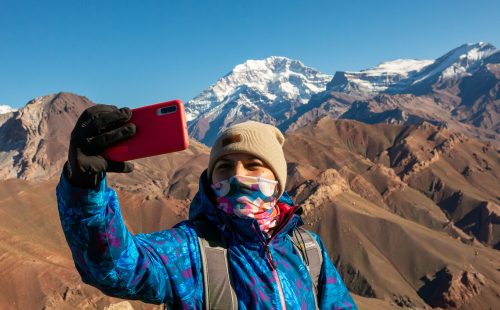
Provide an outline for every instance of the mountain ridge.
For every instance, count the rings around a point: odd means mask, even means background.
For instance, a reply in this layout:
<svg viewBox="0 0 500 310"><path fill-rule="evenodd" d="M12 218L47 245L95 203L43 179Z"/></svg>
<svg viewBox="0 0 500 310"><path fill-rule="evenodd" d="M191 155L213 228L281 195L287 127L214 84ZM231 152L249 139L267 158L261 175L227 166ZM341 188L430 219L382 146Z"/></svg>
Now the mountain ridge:
<svg viewBox="0 0 500 310"><path fill-rule="evenodd" d="M269 104L278 97L266 88L271 78L260 76L261 72L265 76L277 67L274 62L294 64L303 69L303 63L282 57L270 57L263 60L250 60L240 65L186 104L188 112L198 107L197 114L190 113L190 135L204 143L210 145L218 133L229 126L249 119L267 122L277 126L283 131L294 130L323 115L329 115L336 118L365 115L370 118L353 118L361 121L396 122L409 124L426 121L438 124L452 124L455 129L470 136L495 142L500 132L499 117L500 110L497 96L500 77L500 50L488 43L481 42L474 44L465 44L453 49L434 60L400 59L382 62L375 67L358 71L339 71L324 85L322 92L319 87L306 89L308 96L294 101L297 90L286 96L287 87L281 87L281 99ZM425 102L426 110L412 108L411 106L393 106L394 111L384 114L371 110L373 103L385 95L399 97L412 94L417 102ZM225 79L236 79L238 83L220 83ZM220 88L223 84L225 89L217 94L214 89ZM234 78L233 74L241 74L245 77L241 79ZM281 85L289 83L285 77ZM317 69L314 74L322 76ZM378 102L377 106L382 107L383 102ZM487 80L487 86L480 83ZM361 108L366 111L355 111ZM358 104L365 102L370 104Z"/></svg>

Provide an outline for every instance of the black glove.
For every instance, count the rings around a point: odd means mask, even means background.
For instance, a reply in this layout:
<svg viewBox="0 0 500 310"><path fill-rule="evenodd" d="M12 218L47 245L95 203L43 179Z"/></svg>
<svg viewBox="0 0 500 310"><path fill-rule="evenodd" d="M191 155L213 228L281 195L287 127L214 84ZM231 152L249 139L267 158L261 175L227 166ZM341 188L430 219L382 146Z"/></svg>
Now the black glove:
<svg viewBox="0 0 500 310"><path fill-rule="evenodd" d="M71 134L70 146L68 156L68 160L65 166L65 174L71 184L78 187L85 188L95 187L100 183L104 176L104 171L126 173L133 171L133 164L126 162L116 162L105 158L101 155L105 149L114 144L130 137L134 135L136 131L135 125L128 122L133 114L129 108L118 109L117 107L108 105L96 105L87 109L81 114Z"/></svg>

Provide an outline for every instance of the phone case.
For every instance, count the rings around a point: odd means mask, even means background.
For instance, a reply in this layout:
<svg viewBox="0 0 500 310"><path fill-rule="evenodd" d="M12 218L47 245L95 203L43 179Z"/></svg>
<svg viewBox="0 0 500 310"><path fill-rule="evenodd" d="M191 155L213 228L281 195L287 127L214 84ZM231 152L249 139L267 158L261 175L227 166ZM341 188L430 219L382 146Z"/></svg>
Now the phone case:
<svg viewBox="0 0 500 310"><path fill-rule="evenodd" d="M136 125L136 134L129 139L120 142L105 150L104 156L109 159L120 162L174 152L183 150L187 148L189 143L186 119L183 102L179 100L175 100L142 107L132 110L132 116L129 122Z"/></svg>

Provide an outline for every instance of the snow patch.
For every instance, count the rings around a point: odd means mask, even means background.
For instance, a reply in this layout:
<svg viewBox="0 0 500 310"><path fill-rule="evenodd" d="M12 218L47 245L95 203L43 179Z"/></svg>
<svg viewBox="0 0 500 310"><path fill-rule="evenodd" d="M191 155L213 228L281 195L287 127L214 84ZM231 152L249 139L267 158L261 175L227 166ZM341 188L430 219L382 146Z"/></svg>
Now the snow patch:
<svg viewBox="0 0 500 310"><path fill-rule="evenodd" d="M11 107L8 105L0 105L0 114L3 114L17 111L18 110Z"/></svg>
<svg viewBox="0 0 500 310"><path fill-rule="evenodd" d="M426 60L404 59L399 59L392 61L384 62L375 67L370 69L362 70L361 72L368 76L389 75L399 75L404 77L408 76L408 73L422 70L425 67L433 63L433 60Z"/></svg>

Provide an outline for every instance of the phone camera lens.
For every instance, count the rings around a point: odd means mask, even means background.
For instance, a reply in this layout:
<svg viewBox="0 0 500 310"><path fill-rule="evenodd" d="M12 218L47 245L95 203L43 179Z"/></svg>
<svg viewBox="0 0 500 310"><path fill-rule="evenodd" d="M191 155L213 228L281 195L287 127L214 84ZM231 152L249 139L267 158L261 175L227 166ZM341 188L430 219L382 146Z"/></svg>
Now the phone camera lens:
<svg viewBox="0 0 500 310"><path fill-rule="evenodd" d="M177 107L175 106L167 106L169 107L164 107L159 110L159 114L162 115L173 113L177 111Z"/></svg>

